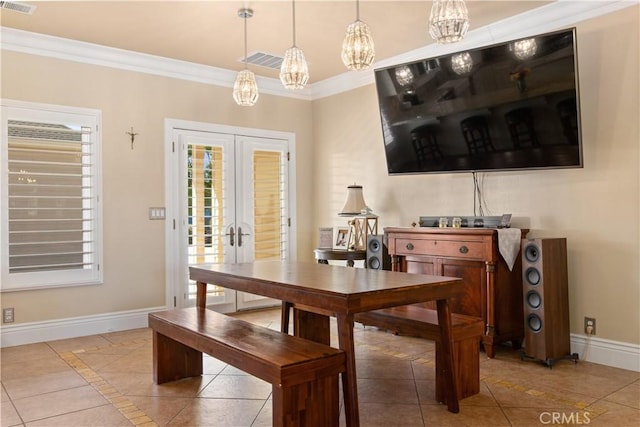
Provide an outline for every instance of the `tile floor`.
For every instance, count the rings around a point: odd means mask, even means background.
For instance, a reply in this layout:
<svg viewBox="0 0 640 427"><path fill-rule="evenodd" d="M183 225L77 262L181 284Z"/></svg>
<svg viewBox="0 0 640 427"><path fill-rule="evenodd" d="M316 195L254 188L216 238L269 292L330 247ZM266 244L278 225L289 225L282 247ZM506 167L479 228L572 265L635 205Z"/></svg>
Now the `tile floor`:
<svg viewBox="0 0 640 427"><path fill-rule="evenodd" d="M205 373L202 377L183 380L158 386L152 382L151 333L149 329L127 331L6 348L1 350L1 426L145 426L271 426L270 385L210 358L205 358ZM435 351L433 343L419 339L396 336L374 328L355 325L361 426L516 426L579 425L629 427L640 426L640 373L584 362L560 361L551 369L535 362L523 361L508 347L500 348L494 359L486 359L481 352L481 393L461 401L460 414L452 414L434 400L434 381ZM279 330L279 308L238 315L253 322Z"/></svg>

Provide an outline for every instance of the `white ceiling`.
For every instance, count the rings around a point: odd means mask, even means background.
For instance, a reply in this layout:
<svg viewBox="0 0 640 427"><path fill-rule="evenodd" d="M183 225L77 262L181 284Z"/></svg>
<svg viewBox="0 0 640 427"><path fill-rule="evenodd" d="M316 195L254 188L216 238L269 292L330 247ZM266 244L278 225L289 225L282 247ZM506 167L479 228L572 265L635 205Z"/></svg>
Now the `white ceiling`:
<svg viewBox="0 0 640 427"><path fill-rule="evenodd" d="M32 16L6 10L1 11L2 26L55 36L232 70L242 70L243 42L243 20L236 14L240 7L251 7L255 15L247 21L248 33L248 53L259 51L280 56L292 45L292 1L254 0L244 1L22 1L37 6ZM310 84L347 72L340 58L340 51L346 28L356 17L356 1L297 0L296 5L296 45L304 51L310 68ZM434 43L428 33L427 25L432 1L398 1L360 0L360 19L368 24L373 35L376 47L376 62ZM471 24L470 31L517 14L551 3L551 1L491 1L467 0ZM257 75L278 79L278 71L256 66L249 66Z"/></svg>

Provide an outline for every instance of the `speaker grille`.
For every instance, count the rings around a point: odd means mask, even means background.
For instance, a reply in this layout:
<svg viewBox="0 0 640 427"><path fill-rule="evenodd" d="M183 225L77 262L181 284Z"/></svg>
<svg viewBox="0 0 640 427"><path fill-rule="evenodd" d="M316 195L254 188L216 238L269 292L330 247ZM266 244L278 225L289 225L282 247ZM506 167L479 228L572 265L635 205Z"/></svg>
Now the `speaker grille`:
<svg viewBox="0 0 640 427"><path fill-rule="evenodd" d="M528 306L533 309L537 309L541 306L542 302L542 301L541 297L539 293L535 291L529 291L526 296L526 301Z"/></svg>
<svg viewBox="0 0 640 427"><path fill-rule="evenodd" d="M525 279L528 284L535 286L539 284L541 279L541 276L539 270L534 267L529 267L525 272Z"/></svg>
<svg viewBox="0 0 640 427"><path fill-rule="evenodd" d="M376 269L381 269L381 262L379 258L377 257L371 257L369 258L368 259L368 268L378 270Z"/></svg>
<svg viewBox="0 0 640 427"><path fill-rule="evenodd" d="M524 252L525 259L529 262L533 263L538 261L540 254L540 253L539 249L537 245L531 243L526 246Z"/></svg>
<svg viewBox="0 0 640 427"><path fill-rule="evenodd" d="M381 247L379 240L375 239L370 239L368 244L368 248L370 252L374 252L375 253L380 251Z"/></svg>
<svg viewBox="0 0 640 427"><path fill-rule="evenodd" d="M529 314L527 317L527 326L529 330L536 333L541 331L542 329L542 321L540 317L536 314Z"/></svg>

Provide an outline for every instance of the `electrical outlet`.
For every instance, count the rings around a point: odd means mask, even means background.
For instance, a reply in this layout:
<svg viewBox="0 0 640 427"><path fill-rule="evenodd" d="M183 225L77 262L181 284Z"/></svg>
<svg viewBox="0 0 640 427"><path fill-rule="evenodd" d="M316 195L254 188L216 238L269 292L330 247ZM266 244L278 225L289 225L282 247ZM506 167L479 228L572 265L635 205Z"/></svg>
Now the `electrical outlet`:
<svg viewBox="0 0 640 427"><path fill-rule="evenodd" d="M9 308L5 308L2 310L3 314L3 323L10 323L14 322L14 309L15 308L11 307Z"/></svg>
<svg viewBox="0 0 640 427"><path fill-rule="evenodd" d="M590 336L592 335L596 335L596 319L594 318L585 317L584 320L584 332L585 334Z"/></svg>

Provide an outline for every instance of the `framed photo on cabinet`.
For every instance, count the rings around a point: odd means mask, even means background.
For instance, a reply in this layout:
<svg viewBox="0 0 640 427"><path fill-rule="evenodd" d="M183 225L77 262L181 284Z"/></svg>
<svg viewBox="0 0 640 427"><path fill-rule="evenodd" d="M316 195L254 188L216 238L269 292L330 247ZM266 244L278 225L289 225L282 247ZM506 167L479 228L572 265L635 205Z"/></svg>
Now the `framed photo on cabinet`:
<svg viewBox="0 0 640 427"><path fill-rule="evenodd" d="M334 227L333 236L333 249L339 249L346 250L348 249L348 245L350 238L349 234L350 232L350 227L348 226L340 227Z"/></svg>

